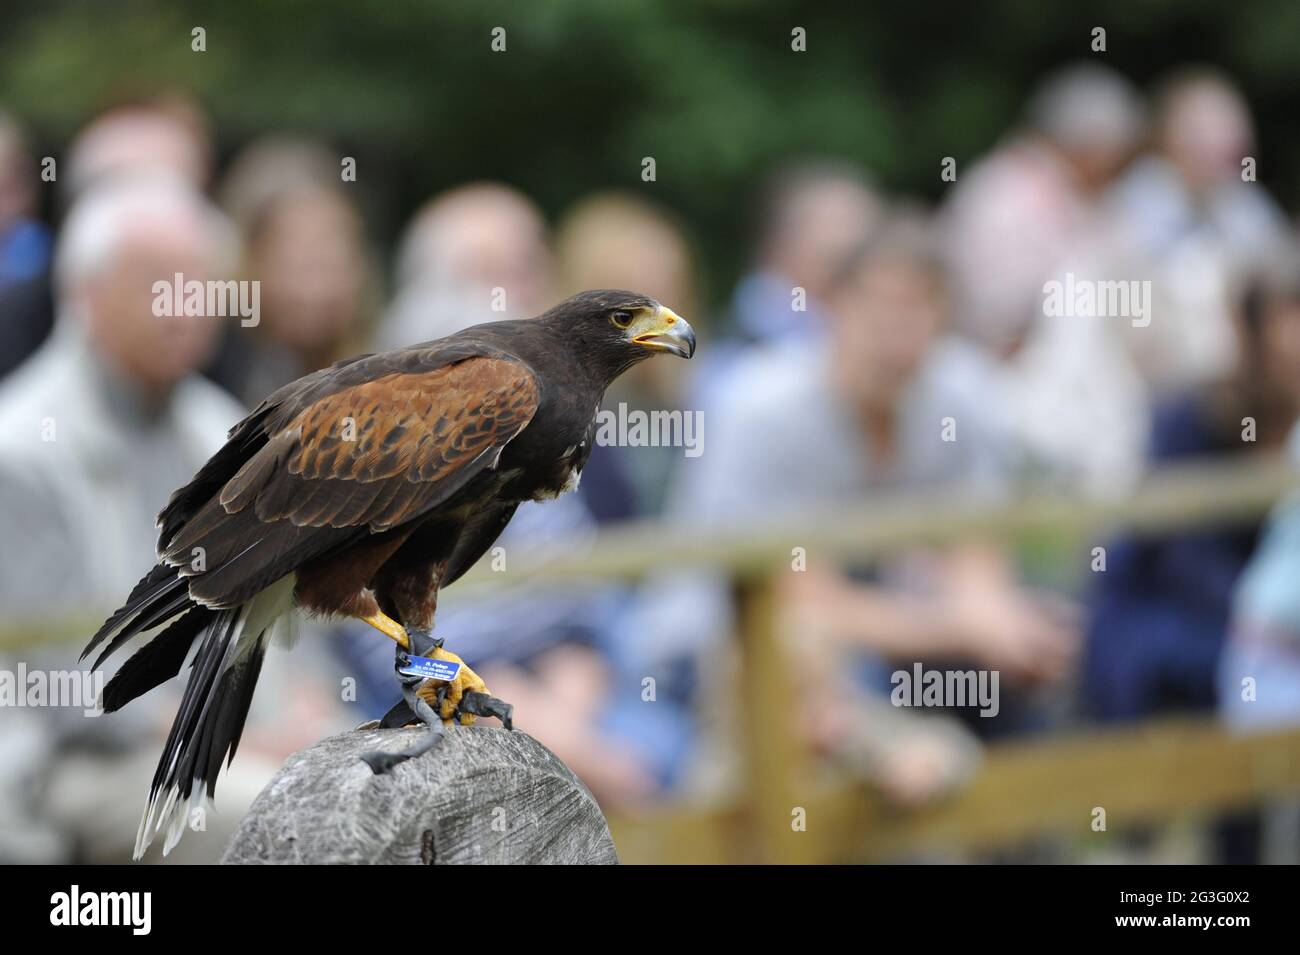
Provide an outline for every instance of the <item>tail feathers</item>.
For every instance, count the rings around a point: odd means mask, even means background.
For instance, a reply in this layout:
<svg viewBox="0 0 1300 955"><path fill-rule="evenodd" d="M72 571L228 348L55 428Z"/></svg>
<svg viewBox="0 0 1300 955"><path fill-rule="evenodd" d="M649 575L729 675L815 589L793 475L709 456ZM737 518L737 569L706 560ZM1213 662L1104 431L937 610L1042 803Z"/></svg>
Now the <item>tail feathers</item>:
<svg viewBox="0 0 1300 955"><path fill-rule="evenodd" d="M106 640L113 638L91 668L98 669L104 659L131 637L165 621L167 617L157 618L159 610L165 607L178 606L172 615L185 605L183 601L177 606L177 598L186 595L186 583L175 568L160 562L137 583L123 605L108 618L91 639L80 655L83 660Z"/></svg>
<svg viewBox="0 0 1300 955"><path fill-rule="evenodd" d="M266 649L275 626L292 608L295 577L290 573L230 608L216 609L201 605L189 595L194 579L175 567L160 563L136 585L125 604L107 620L83 651L82 658L102 646L95 668L130 638L163 627L159 633L125 662L105 688L102 700L105 711L113 711L178 674L192 650L193 660L184 694L151 785L147 806L137 837L135 856L139 860L158 833L166 827L165 855L182 836L193 811L212 797L223 760L228 763L237 750Z"/></svg>
<svg viewBox="0 0 1300 955"><path fill-rule="evenodd" d="M207 628L191 668L191 674L152 782L146 809L137 838L134 857L140 859L156 834L169 822L164 851L168 853L180 837L193 806L194 782L193 776L195 745L204 732L208 715L213 709L222 671L237 643L243 623L243 610L219 611Z"/></svg>
<svg viewBox="0 0 1300 955"><path fill-rule="evenodd" d="M186 612L162 632L142 647L119 668L103 690L102 705L105 712L114 712L129 702L160 685L178 674L196 638L216 618L214 612L201 607L194 607Z"/></svg>
<svg viewBox="0 0 1300 955"><path fill-rule="evenodd" d="M261 669L267 644L266 634L259 636L254 647L224 672L218 687L215 710L205 718L197 747L193 747L180 766L182 776L205 781L209 799L215 795L215 784L224 759L227 767L233 760L238 747Z"/></svg>
<svg viewBox="0 0 1300 955"><path fill-rule="evenodd" d="M141 858L155 837L165 830L164 854L168 854L182 836L193 812L212 798L223 760L228 765L238 746L273 627L292 606L293 577L289 575L238 608L217 611L203 610L207 615L179 711L171 729L150 788L148 801L137 837L135 859ZM170 651L159 650L160 657Z"/></svg>

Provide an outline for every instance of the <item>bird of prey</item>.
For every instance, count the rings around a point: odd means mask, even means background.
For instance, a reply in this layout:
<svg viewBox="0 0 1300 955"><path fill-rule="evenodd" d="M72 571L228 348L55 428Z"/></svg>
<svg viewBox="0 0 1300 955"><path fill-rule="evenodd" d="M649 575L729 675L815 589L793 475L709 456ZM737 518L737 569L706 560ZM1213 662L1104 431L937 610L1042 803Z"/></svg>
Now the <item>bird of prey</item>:
<svg viewBox="0 0 1300 955"><path fill-rule="evenodd" d="M297 610L312 615L361 619L395 641L403 699L384 720L384 726L423 720L430 732L412 749L364 757L376 774L429 749L442 737L442 723L493 714L509 726L511 708L489 695L482 679L431 635L438 592L461 576L491 547L521 502L549 498L576 487L595 435L597 412L605 390L622 372L658 351L691 358L696 340L688 322L655 300L622 290L579 293L536 318L481 324L436 341L345 360L281 388L232 429L224 446L169 501L159 515L158 561L88 643L82 658L102 647L94 667L138 633L157 634L124 663L103 690L102 708L109 713L174 676L192 656L188 683L152 782L135 849L137 860L164 829L166 853L178 842L191 810L213 796L221 763L234 757L268 643Z"/></svg>

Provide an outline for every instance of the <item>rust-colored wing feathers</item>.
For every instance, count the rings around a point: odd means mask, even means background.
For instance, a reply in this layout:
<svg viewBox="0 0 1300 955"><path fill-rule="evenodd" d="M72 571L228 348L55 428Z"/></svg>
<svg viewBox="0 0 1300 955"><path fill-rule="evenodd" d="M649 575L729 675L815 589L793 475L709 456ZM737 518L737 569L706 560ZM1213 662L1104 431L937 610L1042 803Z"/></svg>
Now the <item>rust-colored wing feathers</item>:
<svg viewBox="0 0 1300 955"><path fill-rule="evenodd" d="M210 561L201 583L212 603L224 603L261 582L263 558L274 555L274 572L283 574L297 556L305 560L338 543L340 533L382 531L411 520L447 499L483 469L494 465L502 449L533 417L540 399L536 378L523 364L503 358L475 357L430 370L393 373L328 394L305 407L266 442L176 534L162 555L168 562L184 568L195 548L203 548Z"/></svg>
<svg viewBox="0 0 1300 955"><path fill-rule="evenodd" d="M392 375L325 398L307 409L294 424L300 435L296 451L288 460L288 470L309 479L331 477L367 482L403 475L413 481L437 481L489 448L508 440L535 411L537 395L532 378L522 366L501 360L487 359L459 364L421 375Z"/></svg>
<svg viewBox="0 0 1300 955"><path fill-rule="evenodd" d="M435 498L446 498L445 489L473 460L503 447L530 420L538 405L538 389L532 374L521 364L503 359L478 358L420 373L392 374L330 395L309 406L225 485L219 499L228 514L254 503L260 520L269 522L286 518L299 525L353 526L366 523L378 530L415 516Z"/></svg>

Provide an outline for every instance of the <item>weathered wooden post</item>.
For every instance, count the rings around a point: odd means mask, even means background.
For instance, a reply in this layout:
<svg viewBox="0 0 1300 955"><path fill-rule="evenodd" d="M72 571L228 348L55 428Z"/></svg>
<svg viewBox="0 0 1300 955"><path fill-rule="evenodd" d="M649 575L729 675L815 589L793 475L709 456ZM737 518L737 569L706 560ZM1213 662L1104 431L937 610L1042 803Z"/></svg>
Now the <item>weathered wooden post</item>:
<svg viewBox="0 0 1300 955"><path fill-rule="evenodd" d="M375 775L359 756L377 748L396 751L413 743L425 729L360 730L335 736L291 756L255 801L225 850L222 864L615 864L618 860L604 816L588 790L558 758L526 733L484 726L452 726L436 749L383 775Z"/></svg>

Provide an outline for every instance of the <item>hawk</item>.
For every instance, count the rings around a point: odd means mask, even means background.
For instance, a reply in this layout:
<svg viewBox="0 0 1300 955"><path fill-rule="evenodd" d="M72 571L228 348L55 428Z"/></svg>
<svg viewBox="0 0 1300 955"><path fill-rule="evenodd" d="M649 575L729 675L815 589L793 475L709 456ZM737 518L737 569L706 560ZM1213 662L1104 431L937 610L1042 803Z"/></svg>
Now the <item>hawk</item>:
<svg viewBox="0 0 1300 955"><path fill-rule="evenodd" d="M481 678L432 636L438 591L464 574L493 544L522 502L549 498L576 487L595 435L597 410L608 386L627 369L659 351L691 358L696 338L688 322L651 298L620 290L582 292L535 318L480 324L439 340L344 360L279 389L232 429L224 446L168 502L159 516L158 561L91 639L81 658L99 649L93 669L137 634L156 634L122 665L103 690L102 707L109 713L174 676L192 658L188 683L153 779L135 847L137 860L165 828L165 854L179 841L189 811L214 794L221 762L233 760L268 643L295 613L362 620L395 641L402 698L383 725L402 725L418 717L430 730L421 742L406 751L364 757L376 774L429 749L442 737L442 723L492 714L510 726L511 707L490 696Z"/></svg>

